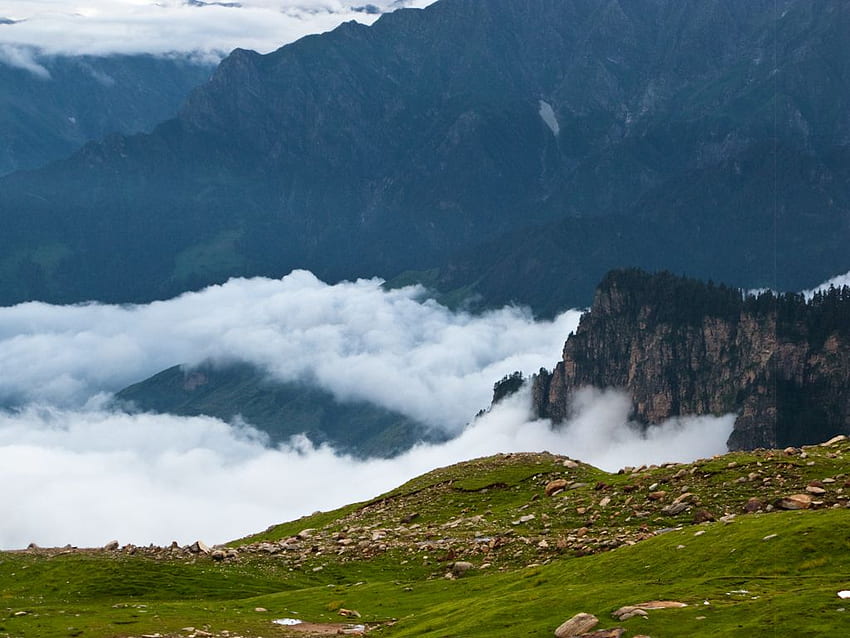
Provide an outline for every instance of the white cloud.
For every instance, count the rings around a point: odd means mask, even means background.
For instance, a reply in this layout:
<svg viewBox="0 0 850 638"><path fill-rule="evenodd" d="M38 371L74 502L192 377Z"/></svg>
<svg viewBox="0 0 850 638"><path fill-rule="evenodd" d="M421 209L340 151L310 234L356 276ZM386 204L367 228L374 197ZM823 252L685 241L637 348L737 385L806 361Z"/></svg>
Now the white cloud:
<svg viewBox="0 0 850 638"><path fill-rule="evenodd" d="M733 417L688 419L658 426L647 438L627 422L628 400L617 394L592 392L583 394L576 418L555 431L547 421L528 421L528 391L512 396L465 430L459 437L442 445L420 446L397 458L365 461L339 456L327 447L316 449L303 439L275 450L267 449L255 433L206 418L113 414L102 411L69 411L31 407L18 414L0 413L0 493L6 509L16 514L0 523L0 548L15 548L28 544L98 546L113 539L140 544L178 542L184 544L200 538L212 543L233 539L301 515L371 498L433 468L476 457L502 452L546 450L581 458L615 471L620 465L691 459L724 451Z"/></svg>
<svg viewBox="0 0 850 638"><path fill-rule="evenodd" d="M36 60L35 52L30 48L26 47L22 47L6 44L0 44L0 64L23 69L42 79L50 79L50 72Z"/></svg>
<svg viewBox="0 0 850 638"><path fill-rule="evenodd" d="M477 316L452 312L422 298L417 288L384 292L376 279L328 286L302 270L280 280L240 279L174 299L141 306L88 305L61 307L32 302L0 310L0 395L18 395L30 404L16 412L0 412L0 499L13 515L0 522L0 548L21 547L32 541L45 545L100 545L112 539L140 544L194 541L223 542L314 511L370 498L435 467L494 453L547 450L580 459L611 471L623 466L688 460L723 453L735 416L678 418L645 430L628 422L629 398L621 393L588 389L577 395L571 420L555 428L547 421L529 419L528 388L500 404L445 444L419 446L394 459L357 460L300 439L278 449L269 449L263 436L247 427L235 427L213 419L112 413L103 409L104 394L177 362L239 357L263 365L282 378L307 375L340 395L365 397L455 430L488 401L493 381L516 368L528 372L557 362L564 339L577 326L578 312L565 313L552 322L538 322L515 308Z"/></svg>
<svg viewBox="0 0 850 638"><path fill-rule="evenodd" d="M812 289L802 291L802 293L807 299L811 299L816 292L827 292L830 287L840 288L844 286L850 286L850 272L836 276L817 286Z"/></svg>
<svg viewBox="0 0 850 638"><path fill-rule="evenodd" d="M424 7L434 0L413 0L406 2L391 0L374 0L370 3L348 2L341 0L241 0L237 3L222 2L203 5L182 0L38 0L0 0L0 18L16 21L11 24L0 24L0 43L17 47L32 47L46 54L164 53L201 51L226 53L237 47L252 49L266 53L306 35L330 30L350 19L370 25L379 16L352 8L371 4L383 11L392 10L398 6Z"/></svg>
<svg viewBox="0 0 850 638"><path fill-rule="evenodd" d="M534 321L528 312L512 307L479 315L454 313L432 301L422 301L422 290L412 287L384 292L378 279L327 285L305 271L295 271L282 279L237 279L167 301L137 306L86 305L54 306L42 303L27 303L0 309L0 402L21 404L36 402L69 407L83 406L99 393L115 391L173 365L213 359L251 361L281 380L309 379L341 398L365 399L449 431L458 431L477 411L488 406L494 381L515 370L531 373L558 360L566 336L578 325L579 311L567 311L552 321Z"/></svg>

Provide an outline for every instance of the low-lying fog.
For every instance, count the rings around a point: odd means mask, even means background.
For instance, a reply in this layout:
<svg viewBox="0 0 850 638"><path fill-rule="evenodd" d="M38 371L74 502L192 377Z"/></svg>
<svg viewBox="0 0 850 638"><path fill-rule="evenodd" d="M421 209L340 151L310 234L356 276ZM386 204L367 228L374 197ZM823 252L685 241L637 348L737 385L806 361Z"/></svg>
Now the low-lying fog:
<svg viewBox="0 0 850 638"><path fill-rule="evenodd" d="M578 326L579 311L567 311L552 321L536 321L528 312L511 307L478 315L451 311L427 299L416 286L387 292L376 279L328 285L302 270L281 279L238 279L166 301L137 306L24 304L0 309L0 403L10 407L0 412L0 488L7 513L0 523L0 548L16 548L27 544L97 546L117 538L121 543L223 542L305 514L370 498L434 467L493 453L543 450L565 454L608 469L670 460L685 461L724 452L733 417L682 419L651 430L647 436L628 423L629 400L618 392L588 391L580 397L573 420L558 428L530 418L528 393L523 391L476 421L471 418L489 403L494 381L518 369L527 375L558 362L565 337ZM105 407L112 392L178 363L195 363L208 359L250 361L282 380L306 379L342 398L366 399L458 436L445 444L418 447L389 460L358 460L301 438L271 449L263 435L244 423L228 424L211 418L117 413Z"/></svg>

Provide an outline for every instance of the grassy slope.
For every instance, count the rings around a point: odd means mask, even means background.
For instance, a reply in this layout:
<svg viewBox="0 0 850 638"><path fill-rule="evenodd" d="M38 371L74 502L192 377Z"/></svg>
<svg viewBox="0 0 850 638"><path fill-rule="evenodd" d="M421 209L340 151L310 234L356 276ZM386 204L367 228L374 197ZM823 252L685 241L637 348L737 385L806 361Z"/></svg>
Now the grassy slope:
<svg viewBox="0 0 850 638"><path fill-rule="evenodd" d="M850 516L844 495L850 444L828 447L806 448L806 457L772 452L741 453L685 466L653 468L613 475L584 465L568 470L551 454L486 458L429 473L376 500L278 526L233 546L287 538L308 527L317 528L303 557L244 550L237 562L218 564L205 557L167 561L122 553L7 553L0 556L0 636L136 636L156 632L178 634L183 626L205 627L218 635L281 636L286 629L271 624L270 619L289 616L320 622L339 622L338 607L358 609L367 623L398 619L370 633L389 636L551 636L556 625L580 610L596 614L607 627L619 625L609 614L622 605L654 599L675 599L689 604L687 608L651 611L647 619L634 618L621 624L630 636L640 633L656 636L842 635L850 626L850 613L835 592L850 588ZM741 505L755 493L765 500L802 490L809 480L830 478L822 509L743 515ZM657 483L672 496L685 488L715 514L738 513L732 522L692 524L693 510L671 517L659 512L660 505L645 499L650 486ZM383 550L375 542L353 552L331 551L336 536L386 530L389 540ZM472 561L477 567L457 581L442 577L453 559ZM542 491L547 481L560 475L579 486L549 498ZM493 550L479 549L474 537L496 536L503 544ZM618 536L623 542L616 550L600 552L603 542ZM516 526L511 521L532 512L536 519ZM415 522L401 526L399 521L415 513ZM548 550L536 545L548 538Z"/></svg>

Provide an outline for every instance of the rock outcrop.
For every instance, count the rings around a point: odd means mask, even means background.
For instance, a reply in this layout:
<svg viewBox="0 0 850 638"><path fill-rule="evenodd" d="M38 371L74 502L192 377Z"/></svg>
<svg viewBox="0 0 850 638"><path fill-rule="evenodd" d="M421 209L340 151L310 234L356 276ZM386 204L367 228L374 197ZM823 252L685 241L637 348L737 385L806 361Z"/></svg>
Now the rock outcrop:
<svg viewBox="0 0 850 638"><path fill-rule="evenodd" d="M837 434L850 432L850 288L832 288L807 300L801 294L772 294L744 295L739 290L662 273L653 275L635 269L610 272L599 286L591 310L584 315L576 332L566 340L562 359L551 373L543 369L533 380L532 396L537 415L561 422L570 414L572 398L581 387L622 388L632 397L634 419L649 426L674 416L734 413L738 415L728 443L730 449L772 448L821 442Z"/></svg>

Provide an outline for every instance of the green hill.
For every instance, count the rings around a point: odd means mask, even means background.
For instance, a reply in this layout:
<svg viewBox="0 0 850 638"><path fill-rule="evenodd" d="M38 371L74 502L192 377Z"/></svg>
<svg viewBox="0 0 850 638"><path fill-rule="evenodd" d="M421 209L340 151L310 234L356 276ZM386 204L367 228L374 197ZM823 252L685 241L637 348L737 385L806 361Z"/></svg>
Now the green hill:
<svg viewBox="0 0 850 638"><path fill-rule="evenodd" d="M272 444L284 443L294 435L304 434L316 445L327 443L350 454L363 457L389 457L399 454L421 441L438 442L446 440L446 435L401 414L364 401L339 401L330 392L306 383L277 381L255 366L239 363L216 365L205 363L193 368L174 366L116 393L116 401L121 407L135 410L188 416L207 415L231 422L238 417L267 434Z"/></svg>
<svg viewBox="0 0 850 638"><path fill-rule="evenodd" d="M204 548L123 548L111 550L36 549L0 554L3 610L0 614L0 636L247 636L326 635L359 623L376 636L550 636L563 621L580 612L595 614L604 628L622 628L627 636L843 635L850 622L838 592L850 588L850 512L847 507L850 445L846 439L827 445L784 450L736 453L692 463L625 469L614 475L549 453L501 455L435 470L373 500L289 522L206 553ZM645 611L646 615L618 621L612 614L622 607L655 600L674 601L685 606ZM781 500L796 493L807 508L789 512ZM273 619L303 619L302 626L275 625Z"/></svg>

